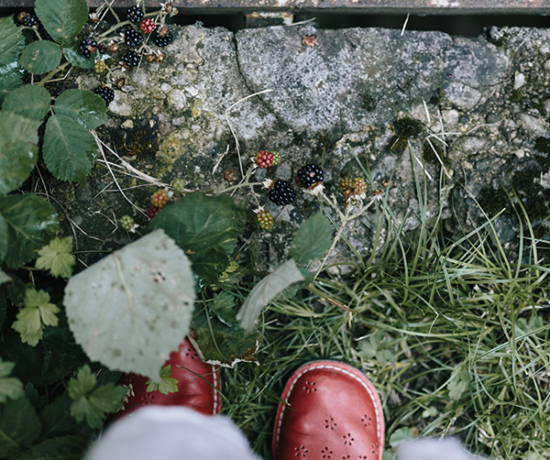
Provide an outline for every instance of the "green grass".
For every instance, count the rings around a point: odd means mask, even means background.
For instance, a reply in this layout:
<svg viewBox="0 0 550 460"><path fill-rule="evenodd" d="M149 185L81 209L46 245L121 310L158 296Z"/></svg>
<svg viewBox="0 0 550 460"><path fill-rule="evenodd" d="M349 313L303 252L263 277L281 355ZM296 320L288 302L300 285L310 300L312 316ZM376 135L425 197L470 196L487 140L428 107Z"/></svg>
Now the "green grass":
<svg viewBox="0 0 550 460"><path fill-rule="evenodd" d="M262 339L257 356L260 366L243 362L222 372L225 398L223 412L234 420L246 434L258 454L269 460L274 417L279 396L288 377L300 364L317 359L331 359L345 361L364 371L376 386L383 402L386 425L386 447L391 458L392 448L400 439L412 436L458 436L473 452L497 459L533 459L550 457L549 333L548 316L550 262L539 257L542 246L548 249L549 242L534 239L534 233L522 209L517 209L518 215L525 223L521 228L520 246L522 257L511 259L498 241L492 220L459 239L450 240L440 233L440 223L429 229L424 221L417 232L405 235L397 225L387 204L378 202L380 247L376 256L359 264L354 275L343 278L331 277L325 272L317 287L333 299L350 307L354 314L347 313L308 291L288 302L272 304L264 313L261 322ZM426 195L420 187L419 196Z"/></svg>

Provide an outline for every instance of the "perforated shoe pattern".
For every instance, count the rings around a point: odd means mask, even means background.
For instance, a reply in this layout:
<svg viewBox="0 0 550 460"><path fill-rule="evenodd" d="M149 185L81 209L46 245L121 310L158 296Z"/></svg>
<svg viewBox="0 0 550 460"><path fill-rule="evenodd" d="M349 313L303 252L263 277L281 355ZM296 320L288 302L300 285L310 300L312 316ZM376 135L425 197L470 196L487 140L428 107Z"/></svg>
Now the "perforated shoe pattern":
<svg viewBox="0 0 550 460"><path fill-rule="evenodd" d="M303 459L323 460L328 459L335 460L344 459L381 460L384 434L384 423L380 400L373 385L360 371L346 364L328 361L320 361L307 364L296 371L289 381L282 395L289 405L280 404L277 414L273 445L274 460Z"/></svg>

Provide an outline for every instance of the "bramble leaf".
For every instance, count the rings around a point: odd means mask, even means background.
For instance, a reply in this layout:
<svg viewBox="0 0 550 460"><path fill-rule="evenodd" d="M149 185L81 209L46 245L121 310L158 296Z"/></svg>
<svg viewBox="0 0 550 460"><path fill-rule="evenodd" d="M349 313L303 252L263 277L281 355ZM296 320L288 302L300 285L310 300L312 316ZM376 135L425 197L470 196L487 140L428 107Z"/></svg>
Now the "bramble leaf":
<svg viewBox="0 0 550 460"><path fill-rule="evenodd" d="M17 377L9 377L15 364L11 362L5 362L0 357L0 404L5 402L9 399L17 399L24 396L24 390L22 382Z"/></svg>
<svg viewBox="0 0 550 460"><path fill-rule="evenodd" d="M178 391L178 380L171 377L171 365L167 365L161 369L160 374L160 382L158 383L149 380L146 382L147 386L147 392L156 391L157 389L161 393L166 395L170 393Z"/></svg>
<svg viewBox="0 0 550 460"><path fill-rule="evenodd" d="M159 379L158 371L187 334L193 310L194 292L194 281L189 262L182 250L176 246L175 242L160 229L147 235L98 262L70 279L65 291L64 302L69 323L77 342L81 344L90 359L100 361L111 369L145 375L155 381Z"/></svg>
<svg viewBox="0 0 550 460"><path fill-rule="evenodd" d="M18 114L25 118L36 121L41 121L46 115L50 106L50 94L48 90L41 86L33 85L26 85L11 92L5 99L2 106L2 110Z"/></svg>
<svg viewBox="0 0 550 460"><path fill-rule="evenodd" d="M56 314L61 310L54 304L50 303L50 295L46 292L41 290L27 289L25 297L25 308L21 309L17 315L17 320L13 323L12 328L20 333L22 341L34 346L43 338L43 330L45 326L57 326L58 320Z"/></svg>
<svg viewBox="0 0 550 460"><path fill-rule="evenodd" d="M236 314L235 309L235 297L226 291L223 290L219 293L214 295L212 306L212 312L215 313L222 322L230 326L235 322L235 318Z"/></svg>
<svg viewBox="0 0 550 460"><path fill-rule="evenodd" d="M304 263L314 259L322 257L331 246L333 229L328 219L319 213L309 218L303 223L293 239L289 253L289 257L293 258L298 263Z"/></svg>
<svg viewBox="0 0 550 460"><path fill-rule="evenodd" d="M13 90L22 84L23 73L18 64L18 60L21 52L25 46L25 40L20 29L15 24L11 16L1 17L0 19L0 102Z"/></svg>
<svg viewBox="0 0 550 460"><path fill-rule="evenodd" d="M59 115L65 115L71 118L82 126L87 129L94 129L103 124L109 123L106 115L107 109L105 102L100 96L96 95L89 91L74 89L69 89L61 94L57 99L54 108L55 113Z"/></svg>
<svg viewBox="0 0 550 460"><path fill-rule="evenodd" d="M78 50L79 44L75 42L72 46L63 48L63 54L69 63L74 66L79 68L90 69L94 68L95 64L94 59L89 59L79 53Z"/></svg>
<svg viewBox="0 0 550 460"><path fill-rule="evenodd" d="M55 43L45 40L32 42L24 49L19 59L19 64L27 71L38 75L46 73L52 70L60 64L62 53L61 48Z"/></svg>
<svg viewBox="0 0 550 460"><path fill-rule="evenodd" d="M83 27L88 18L88 6L86 0L36 0L35 7L35 12L46 30L53 40L62 45L72 42L76 37Z"/></svg>
<svg viewBox="0 0 550 460"><path fill-rule="evenodd" d="M68 237L61 239L56 236L50 243L38 251L39 256L34 266L39 269L48 269L54 277L70 278L72 272L72 268L75 263L75 257L71 254L72 248L72 237Z"/></svg>
<svg viewBox="0 0 550 460"><path fill-rule="evenodd" d="M292 284L305 279L292 258L278 267L269 275L264 278L254 287L241 307L236 317L240 322L240 326L246 331L251 332L263 308L269 304L273 298L282 292Z"/></svg>
<svg viewBox="0 0 550 460"><path fill-rule="evenodd" d="M88 436L93 434L86 423L77 423L74 418L70 415L70 406L73 401L70 397L67 391L52 402L41 409L38 413L43 429L40 438L42 440L58 436L71 435L77 435Z"/></svg>
<svg viewBox="0 0 550 460"><path fill-rule="evenodd" d="M23 397L16 400L8 400L4 405L0 407L0 438L0 458L9 458L16 455L25 448L30 447L40 434L41 429L41 425L35 410L27 399Z"/></svg>
<svg viewBox="0 0 550 460"><path fill-rule="evenodd" d="M22 455L17 457L17 460L78 460L82 459L91 442L91 440L81 436L66 435L61 437L47 439L38 444L34 445Z"/></svg>
<svg viewBox="0 0 550 460"><path fill-rule="evenodd" d="M43 156L47 167L57 179L73 181L83 183L94 164L97 146L94 138L87 129L83 127L71 118L65 115L55 115L50 117L46 125L43 149Z"/></svg>
<svg viewBox="0 0 550 460"><path fill-rule="evenodd" d="M58 231L59 225L57 218L57 213L51 204L44 199L33 194L0 196L0 213L7 224L9 244L5 258L5 262L8 267L16 269L34 258L36 250L49 242Z"/></svg>

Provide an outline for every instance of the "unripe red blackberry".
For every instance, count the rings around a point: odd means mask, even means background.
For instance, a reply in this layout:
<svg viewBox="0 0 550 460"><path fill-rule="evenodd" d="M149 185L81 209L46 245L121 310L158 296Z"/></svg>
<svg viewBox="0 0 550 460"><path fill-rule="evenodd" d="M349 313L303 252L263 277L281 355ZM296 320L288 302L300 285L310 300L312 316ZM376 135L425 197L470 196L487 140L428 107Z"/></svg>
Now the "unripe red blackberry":
<svg viewBox="0 0 550 460"><path fill-rule="evenodd" d="M141 22L140 26L140 30L144 33L149 34L153 32L156 26L155 25L154 21L150 18L146 18Z"/></svg>
<svg viewBox="0 0 550 460"><path fill-rule="evenodd" d="M273 155L271 152L265 151L259 151L255 156L254 160L258 167L262 169L268 168L272 166L273 164Z"/></svg>
<svg viewBox="0 0 550 460"><path fill-rule="evenodd" d="M163 189L159 190L153 194L152 198L152 202L154 206L158 208L160 210L164 208L169 200L169 197L167 191Z"/></svg>
<svg viewBox="0 0 550 460"><path fill-rule="evenodd" d="M153 219L155 216L160 210L159 208L153 205L151 205L149 209L147 214L150 219Z"/></svg>

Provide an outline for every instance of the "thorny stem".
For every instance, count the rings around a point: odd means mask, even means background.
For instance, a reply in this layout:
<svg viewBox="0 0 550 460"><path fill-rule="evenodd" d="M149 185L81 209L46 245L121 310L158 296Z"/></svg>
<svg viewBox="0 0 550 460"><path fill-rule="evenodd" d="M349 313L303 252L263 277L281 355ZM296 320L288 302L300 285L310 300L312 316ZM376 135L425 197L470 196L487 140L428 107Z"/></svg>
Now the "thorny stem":
<svg viewBox="0 0 550 460"><path fill-rule="evenodd" d="M38 84L38 86L44 86L50 79L54 75L62 70L69 65L69 61L64 63L58 66L45 76Z"/></svg>

